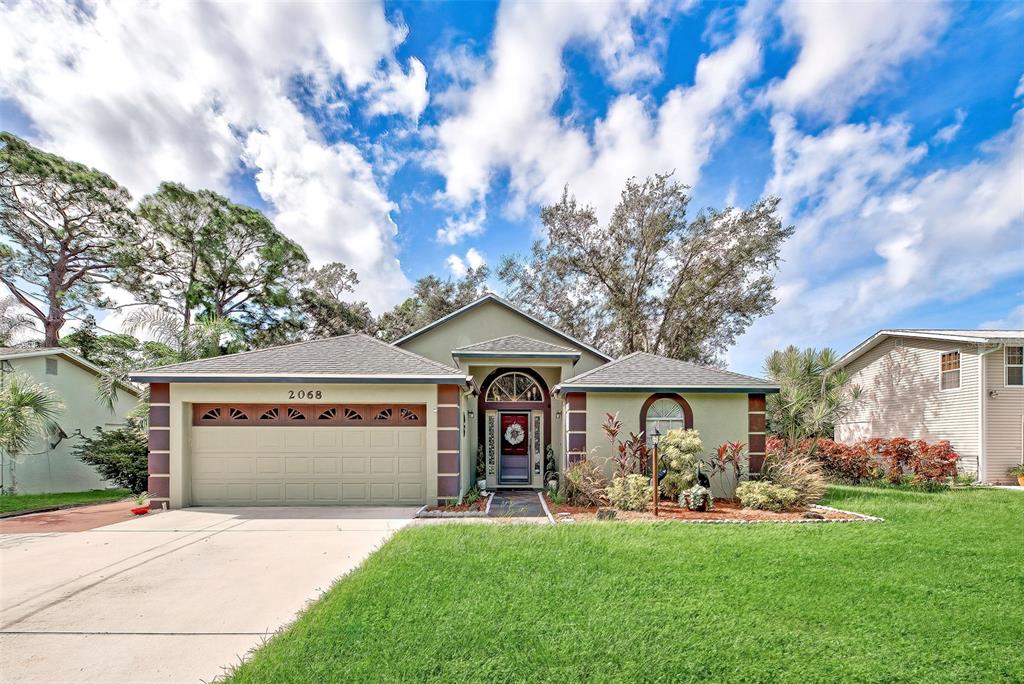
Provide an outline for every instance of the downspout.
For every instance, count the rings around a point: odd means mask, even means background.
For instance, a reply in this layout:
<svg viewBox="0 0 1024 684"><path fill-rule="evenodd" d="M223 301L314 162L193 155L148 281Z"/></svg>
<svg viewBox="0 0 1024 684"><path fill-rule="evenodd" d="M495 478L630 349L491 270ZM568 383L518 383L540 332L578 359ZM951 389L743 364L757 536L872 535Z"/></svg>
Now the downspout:
<svg viewBox="0 0 1024 684"><path fill-rule="evenodd" d="M986 437L986 376L985 357L989 354L1002 348L1002 343L986 350L981 350L980 345L978 354L979 362L979 435L978 470L976 482L983 482L983 477L985 473L986 459L985 460Z"/></svg>

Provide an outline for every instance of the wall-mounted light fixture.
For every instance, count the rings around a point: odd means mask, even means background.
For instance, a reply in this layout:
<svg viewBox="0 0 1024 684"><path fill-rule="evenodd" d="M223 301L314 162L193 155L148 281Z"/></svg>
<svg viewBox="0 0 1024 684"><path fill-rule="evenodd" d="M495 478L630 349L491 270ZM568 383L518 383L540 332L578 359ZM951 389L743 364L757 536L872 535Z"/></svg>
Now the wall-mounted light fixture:
<svg viewBox="0 0 1024 684"><path fill-rule="evenodd" d="M989 398L994 398L999 396L998 392L993 389L988 391L988 394Z"/></svg>
<svg viewBox="0 0 1024 684"><path fill-rule="evenodd" d="M473 419L475 415L473 410L469 410L468 413L468 417L471 419Z"/></svg>

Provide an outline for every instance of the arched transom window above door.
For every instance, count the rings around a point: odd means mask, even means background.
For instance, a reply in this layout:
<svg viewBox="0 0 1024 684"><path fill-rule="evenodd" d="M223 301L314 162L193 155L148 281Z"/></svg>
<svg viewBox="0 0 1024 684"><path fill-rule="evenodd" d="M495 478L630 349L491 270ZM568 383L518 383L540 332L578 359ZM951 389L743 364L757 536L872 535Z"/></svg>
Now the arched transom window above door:
<svg viewBox="0 0 1024 684"><path fill-rule="evenodd" d="M508 372L498 377L490 384L484 401L491 402L542 402L544 398L543 391L537 382L527 374L519 372Z"/></svg>
<svg viewBox="0 0 1024 684"><path fill-rule="evenodd" d="M671 398L661 398L656 400L647 407L646 414L645 435L649 443L656 429L662 436L672 429L686 429L686 419L683 408L677 401Z"/></svg>

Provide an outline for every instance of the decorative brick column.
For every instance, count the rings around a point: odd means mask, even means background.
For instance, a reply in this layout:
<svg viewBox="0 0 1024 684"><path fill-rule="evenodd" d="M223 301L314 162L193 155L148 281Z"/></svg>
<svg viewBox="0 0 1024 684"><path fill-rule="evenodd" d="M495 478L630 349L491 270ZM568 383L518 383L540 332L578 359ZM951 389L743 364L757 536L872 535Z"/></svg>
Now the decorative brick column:
<svg viewBox="0 0 1024 684"><path fill-rule="evenodd" d="M460 404L460 388L456 385L438 385L437 401L437 488L438 504L442 505L452 498L458 498L460 494L460 453L459 449L460 441L459 424Z"/></svg>
<svg viewBox="0 0 1024 684"><path fill-rule="evenodd" d="M748 437L749 471L751 475L760 473L765 457L766 447L766 394L748 394Z"/></svg>
<svg viewBox="0 0 1024 684"><path fill-rule="evenodd" d="M567 466L586 459L587 455L586 424L587 420L586 406L588 396L584 393L570 392L565 394L566 426L566 462Z"/></svg>
<svg viewBox="0 0 1024 684"><path fill-rule="evenodd" d="M169 411L169 385L164 383L150 385L148 480L147 490L150 496L150 509L160 509L170 506L169 492L170 476L169 462L170 452L169 446L170 436Z"/></svg>

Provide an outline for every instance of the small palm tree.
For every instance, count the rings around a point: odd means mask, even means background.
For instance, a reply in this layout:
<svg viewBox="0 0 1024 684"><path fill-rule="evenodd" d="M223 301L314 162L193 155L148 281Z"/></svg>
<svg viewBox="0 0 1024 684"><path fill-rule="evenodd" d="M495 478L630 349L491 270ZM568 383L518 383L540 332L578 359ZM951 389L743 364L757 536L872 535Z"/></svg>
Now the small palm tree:
<svg viewBox="0 0 1024 684"><path fill-rule="evenodd" d="M8 459L14 459L21 455L36 438L54 433L60 429L55 420L62 410L63 406L55 393L50 388L36 383L26 376L18 374L6 380L0 390L0 453ZM9 483L0 483L0 486L8 486L13 489L15 485L13 481Z"/></svg>
<svg viewBox="0 0 1024 684"><path fill-rule="evenodd" d="M835 424L847 414L860 394L860 388L851 384L849 374L843 369L836 367L838 356L830 347L819 350L811 348L801 350L792 345L783 350L774 352L765 360L765 373L780 384L780 393L769 396L767 411L769 432L781 436L786 442L787 449L793 449L804 438L813 438L812 453L819 437L832 438Z"/></svg>
<svg viewBox="0 0 1024 684"><path fill-rule="evenodd" d="M142 354L123 364L107 368L99 379L97 390L99 398L112 411L118 399L118 389L128 383L130 374L138 369L196 360L220 355L223 342L239 336L239 329L236 323L226 318L204 318L194 322L185 329L179 316L153 306L135 311L125 319L124 332L133 335L144 331L152 341L144 345ZM147 397L140 405L140 417L146 412L148 401Z"/></svg>

